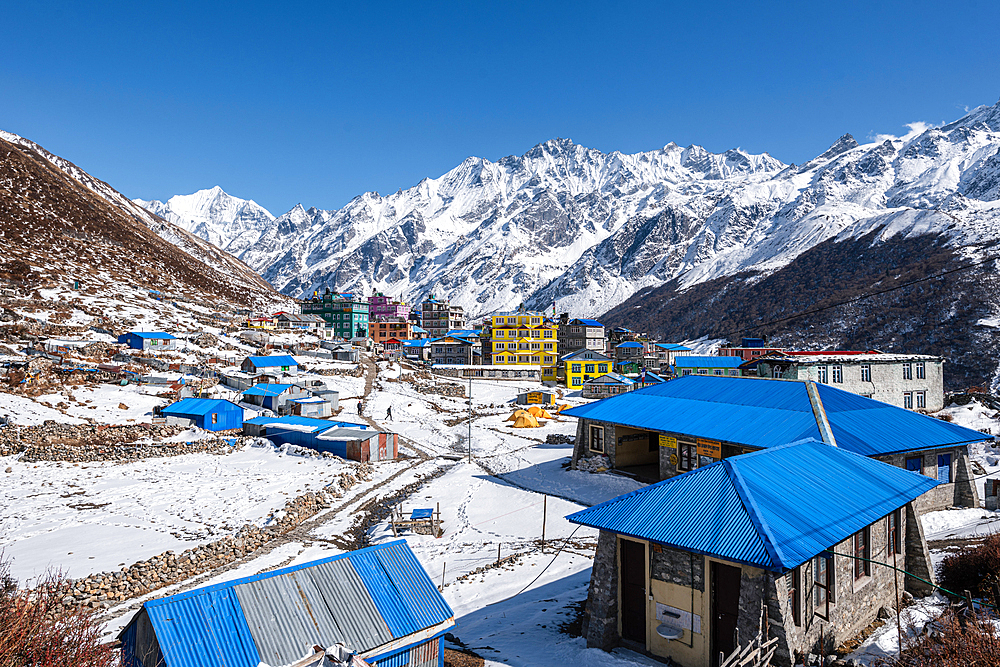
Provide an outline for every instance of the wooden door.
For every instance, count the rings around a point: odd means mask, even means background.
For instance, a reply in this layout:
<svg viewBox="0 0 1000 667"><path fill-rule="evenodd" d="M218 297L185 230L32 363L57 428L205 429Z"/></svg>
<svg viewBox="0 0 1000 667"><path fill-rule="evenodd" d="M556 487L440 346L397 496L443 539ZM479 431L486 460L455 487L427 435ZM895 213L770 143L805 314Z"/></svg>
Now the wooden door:
<svg viewBox="0 0 1000 667"><path fill-rule="evenodd" d="M739 608L741 569L712 561L710 574L711 578L712 632L712 664L718 667L720 652L728 656L736 649L735 638Z"/></svg>
<svg viewBox="0 0 1000 667"><path fill-rule="evenodd" d="M386 446L387 434L383 433L380 433L378 443L378 460L383 461L387 459L387 448Z"/></svg>
<svg viewBox="0 0 1000 667"><path fill-rule="evenodd" d="M622 638L639 643L645 646L646 640L646 560L645 545L634 541L621 539L621 567L620 571L621 589L621 604Z"/></svg>

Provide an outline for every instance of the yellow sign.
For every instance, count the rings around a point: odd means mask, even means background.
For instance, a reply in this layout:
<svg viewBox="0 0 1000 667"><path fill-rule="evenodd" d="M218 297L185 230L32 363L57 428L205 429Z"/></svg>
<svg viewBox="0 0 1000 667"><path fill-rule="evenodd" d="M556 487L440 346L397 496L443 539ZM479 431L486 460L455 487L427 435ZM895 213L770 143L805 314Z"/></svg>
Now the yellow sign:
<svg viewBox="0 0 1000 667"><path fill-rule="evenodd" d="M531 392L527 394L527 404L539 403L543 403L543 396L541 392Z"/></svg>
<svg viewBox="0 0 1000 667"><path fill-rule="evenodd" d="M675 438L663 435L659 435L659 446L673 449L677 449L677 439Z"/></svg>
<svg viewBox="0 0 1000 667"><path fill-rule="evenodd" d="M677 465L677 455L675 454L671 454L670 457L670 465L675 466Z"/></svg>
<svg viewBox="0 0 1000 667"><path fill-rule="evenodd" d="M697 451L699 456L708 456L717 459L721 459L721 443L716 441L697 439Z"/></svg>

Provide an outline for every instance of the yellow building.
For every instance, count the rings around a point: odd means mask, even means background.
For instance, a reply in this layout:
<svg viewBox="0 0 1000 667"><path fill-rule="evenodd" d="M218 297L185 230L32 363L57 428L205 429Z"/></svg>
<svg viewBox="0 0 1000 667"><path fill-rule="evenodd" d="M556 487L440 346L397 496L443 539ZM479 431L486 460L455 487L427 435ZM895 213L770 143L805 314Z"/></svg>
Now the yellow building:
<svg viewBox="0 0 1000 667"><path fill-rule="evenodd" d="M564 367L564 373L566 380L566 386L571 389L582 389L586 381L596 378L611 372L614 360L595 351L583 349L565 356L561 361Z"/></svg>
<svg viewBox="0 0 1000 667"><path fill-rule="evenodd" d="M247 327L251 329L255 329L272 330L276 328L276 319L271 317L255 317L247 319Z"/></svg>
<svg viewBox="0 0 1000 667"><path fill-rule="evenodd" d="M492 364L498 366L540 366L542 381L555 381L558 362L557 325L539 312L524 311L495 314L492 319L490 350Z"/></svg>

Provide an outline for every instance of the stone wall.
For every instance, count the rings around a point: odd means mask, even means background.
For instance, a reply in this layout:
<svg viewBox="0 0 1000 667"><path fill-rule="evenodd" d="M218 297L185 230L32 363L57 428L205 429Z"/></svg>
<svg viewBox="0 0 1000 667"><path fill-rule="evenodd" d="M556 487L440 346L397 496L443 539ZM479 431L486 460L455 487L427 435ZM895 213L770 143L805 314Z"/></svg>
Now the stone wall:
<svg viewBox="0 0 1000 667"><path fill-rule="evenodd" d="M619 643L618 626L618 577L617 536L613 533L601 530L599 535L597 549L595 555L582 630L582 634L586 639L588 647L609 651Z"/></svg>
<svg viewBox="0 0 1000 667"><path fill-rule="evenodd" d="M658 554L655 548L651 548L651 562L650 569L651 577L664 582L671 583L686 587L691 587L693 581L695 590L703 592L705 583L704 564L704 556L663 546Z"/></svg>
<svg viewBox="0 0 1000 667"><path fill-rule="evenodd" d="M607 423L584 419L579 419L578 422L576 443L574 448L573 461L574 469L578 460L602 454L590 450L590 426L604 426L604 451L603 455L608 457L613 468L615 467L616 429L614 424Z"/></svg>
<svg viewBox="0 0 1000 667"><path fill-rule="evenodd" d="M905 452L878 457L878 459L895 466L905 468L907 459L919 457L922 459L922 470L924 475L937 479L937 457L941 454L950 454L952 458L951 482L939 485L923 494L916 501L919 514L945 509L952 506L967 507L979 507L979 497L971 468L967 445L962 447Z"/></svg>

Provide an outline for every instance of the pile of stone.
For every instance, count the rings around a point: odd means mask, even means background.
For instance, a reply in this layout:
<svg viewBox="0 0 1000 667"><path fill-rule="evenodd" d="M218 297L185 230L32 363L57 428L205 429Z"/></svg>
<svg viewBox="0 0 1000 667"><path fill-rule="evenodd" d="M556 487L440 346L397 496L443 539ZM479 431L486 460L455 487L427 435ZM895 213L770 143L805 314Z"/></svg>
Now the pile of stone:
<svg viewBox="0 0 1000 667"><path fill-rule="evenodd" d="M371 466L363 465L341 475L322 492L309 492L288 501L282 509L271 514L262 527L246 524L233 535L224 537L214 542L186 550L179 554L169 551L126 567L119 571L94 574L78 580L67 580L65 593L61 599L63 610L79 607L102 609L230 564L252 553L273 539L290 531L319 512L330 507L330 499L340 497L342 492L363 481L370 479L373 470Z"/></svg>
<svg viewBox="0 0 1000 667"><path fill-rule="evenodd" d="M575 444L575 437L570 435L551 433L547 435L546 440L545 439L546 444Z"/></svg>
<svg viewBox="0 0 1000 667"><path fill-rule="evenodd" d="M586 458L581 458L577 463L577 469L581 471L595 473L601 473L610 469L610 461L607 456L599 455Z"/></svg>

